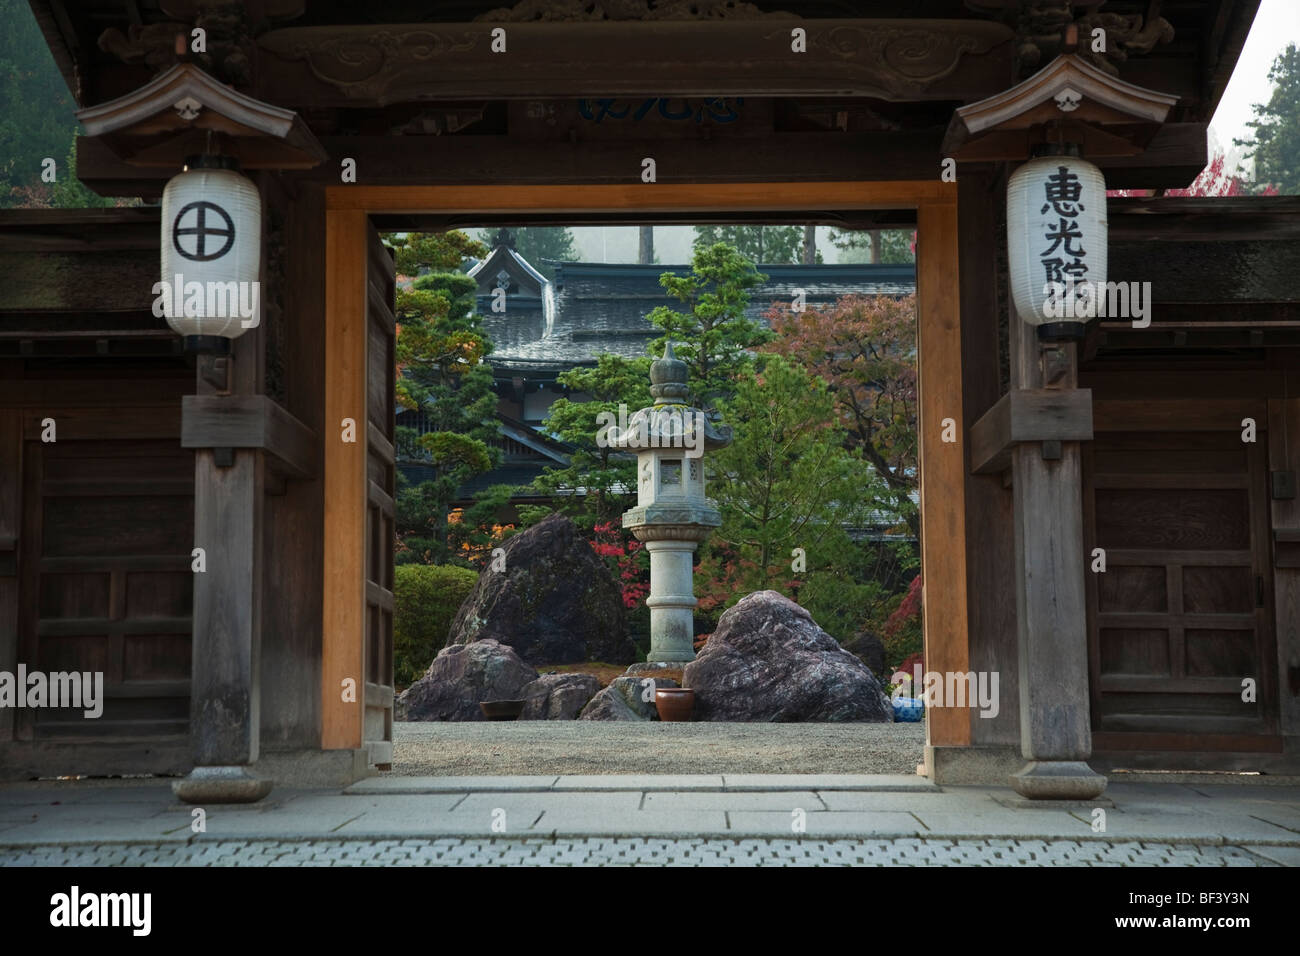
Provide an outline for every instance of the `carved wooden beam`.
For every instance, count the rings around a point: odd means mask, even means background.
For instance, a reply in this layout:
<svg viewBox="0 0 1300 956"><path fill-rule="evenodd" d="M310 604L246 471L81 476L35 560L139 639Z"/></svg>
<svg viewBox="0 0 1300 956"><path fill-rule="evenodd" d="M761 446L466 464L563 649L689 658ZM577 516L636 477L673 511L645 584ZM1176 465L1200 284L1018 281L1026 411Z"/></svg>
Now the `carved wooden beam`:
<svg viewBox="0 0 1300 956"><path fill-rule="evenodd" d="M752 138L662 141L644 139L538 143L507 136L328 136L320 139L331 158L312 170L294 175L332 185L338 183L341 158L355 158L360 182L375 185L485 183L609 183L639 180L641 157L656 157L659 181L732 182L786 180L832 181L914 179L920 171L941 169L940 129L892 132L840 133L778 133ZM1205 127L1199 123L1165 125L1141 156L1097 161L1106 174L1109 189L1184 187L1206 166ZM101 195L158 197L171 171L129 166L95 139L78 139L77 173L80 180Z"/></svg>
<svg viewBox="0 0 1300 956"><path fill-rule="evenodd" d="M972 100L1002 90L1014 79L1014 35L1005 25L966 20L860 20L546 23L365 25L294 27L269 31L258 39L260 94L281 103L334 107L359 107L444 99L527 98L635 95L682 96L867 96L890 100ZM504 29L505 52L492 52L492 30ZM806 30L806 52L795 52L792 29Z"/></svg>
<svg viewBox="0 0 1300 956"><path fill-rule="evenodd" d="M318 442L314 433L269 397L261 395L227 396L205 395L185 395L182 401L182 429L181 446L188 448L255 448L267 452L279 470L291 477L304 478L313 476L317 472Z"/></svg>
<svg viewBox="0 0 1300 956"><path fill-rule="evenodd" d="M971 427L970 460L972 474L990 474L1000 472L1011 466L1011 452L1017 444L1041 441L1072 441L1091 440L1093 436L1092 407L1092 393L1090 389L1014 389L1006 394Z"/></svg>

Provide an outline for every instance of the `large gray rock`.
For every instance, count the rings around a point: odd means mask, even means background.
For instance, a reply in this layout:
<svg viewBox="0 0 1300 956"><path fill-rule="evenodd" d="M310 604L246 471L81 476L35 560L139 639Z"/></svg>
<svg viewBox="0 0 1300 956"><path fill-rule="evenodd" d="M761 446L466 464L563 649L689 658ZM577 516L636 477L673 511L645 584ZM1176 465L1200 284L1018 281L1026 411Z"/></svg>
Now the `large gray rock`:
<svg viewBox="0 0 1300 956"><path fill-rule="evenodd" d="M629 664L637 654L628 635L620 587L609 570L568 518L555 514L507 541L504 546L504 571L485 570L459 610L449 630L447 646L491 639L513 647L522 659L535 665L594 661Z"/></svg>
<svg viewBox="0 0 1300 956"><path fill-rule="evenodd" d="M843 648L861 660L877 676L884 674L886 651L883 643L880 638L869 632L864 631L855 635Z"/></svg>
<svg viewBox="0 0 1300 956"><path fill-rule="evenodd" d="M749 594L722 616L716 629L695 660L685 667L683 685L695 690L694 720L797 722L892 722L892 708L876 677L858 658L846 651L814 622L808 611L777 592L768 590Z"/></svg>
<svg viewBox="0 0 1300 956"><path fill-rule="evenodd" d="M618 677L594 697L581 712L580 720L659 720L653 692L647 693L649 683L653 683L655 689L680 686L675 680L662 678ZM643 699L649 695L649 702Z"/></svg>
<svg viewBox="0 0 1300 956"><path fill-rule="evenodd" d="M593 675L580 673L544 674L526 687L523 693L525 704L520 719L529 720L561 719L568 720L576 719L584 707L601 689L599 680Z"/></svg>
<svg viewBox="0 0 1300 956"><path fill-rule="evenodd" d="M409 721L444 721L485 720L479 705L482 701L523 699L525 689L540 676L509 647L494 640L484 640L469 644L449 647L441 650L425 674L398 697L395 703L395 718Z"/></svg>

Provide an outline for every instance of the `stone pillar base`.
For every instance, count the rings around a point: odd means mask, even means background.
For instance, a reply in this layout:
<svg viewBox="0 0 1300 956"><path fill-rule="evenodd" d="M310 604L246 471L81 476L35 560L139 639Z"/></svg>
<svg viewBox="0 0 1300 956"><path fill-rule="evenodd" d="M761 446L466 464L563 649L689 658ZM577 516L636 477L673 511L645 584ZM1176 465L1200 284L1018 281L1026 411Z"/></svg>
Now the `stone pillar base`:
<svg viewBox="0 0 1300 956"><path fill-rule="evenodd" d="M243 766L221 766L217 767L195 767L188 776L172 783L173 793L184 802L194 804L219 803L252 803L264 798L274 786L273 780L254 777Z"/></svg>
<svg viewBox="0 0 1300 956"><path fill-rule="evenodd" d="M1076 800L1087 800L1100 795L1107 786L1108 778L1093 771L1084 761L1029 761L1022 770L1010 776L1009 784L1018 794L1031 799Z"/></svg>

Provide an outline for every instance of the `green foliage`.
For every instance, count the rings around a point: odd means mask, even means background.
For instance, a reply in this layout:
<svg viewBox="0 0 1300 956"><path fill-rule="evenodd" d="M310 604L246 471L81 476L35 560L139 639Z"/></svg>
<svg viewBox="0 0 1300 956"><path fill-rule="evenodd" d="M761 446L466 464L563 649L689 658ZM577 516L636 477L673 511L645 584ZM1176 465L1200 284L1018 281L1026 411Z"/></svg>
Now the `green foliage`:
<svg viewBox="0 0 1300 956"><path fill-rule="evenodd" d="M59 167L57 180L51 187L52 205L57 208L105 208L121 205L124 201L98 195L85 186L76 176L76 153L77 145L74 139L63 164Z"/></svg>
<svg viewBox="0 0 1300 956"><path fill-rule="evenodd" d="M419 564L403 564L394 569L394 678L397 684L410 684L424 673L438 652L445 644L450 626L460 606L474 587L478 576L476 572L462 567Z"/></svg>
<svg viewBox="0 0 1300 956"><path fill-rule="evenodd" d="M600 441L602 415L612 415L617 422L621 402L627 415L652 403L649 391L649 358L630 360L614 354L602 354L595 367L579 367L558 375L559 384L590 397L581 403L561 397L552 404L543 425L544 430L572 447L569 464L562 468L549 467L533 482L534 491L556 496L560 509L568 513L579 527L588 530L598 524L617 519L636 499L636 463L634 457L611 448ZM586 489L586 495L566 494L579 487Z"/></svg>
<svg viewBox="0 0 1300 956"><path fill-rule="evenodd" d="M840 261L846 263L906 264L916 262L913 246L915 234L912 230L877 230L873 231L831 231L831 241L841 252Z"/></svg>
<svg viewBox="0 0 1300 956"><path fill-rule="evenodd" d="M914 538L919 538L919 516L910 496L917 488L918 465L917 444L916 299L914 294L906 296L845 296L833 304L796 312L788 306L774 306L766 315L776 337L767 349L794 360L828 383L836 399L836 409L849 443L889 485L893 500L890 510L904 521Z"/></svg>
<svg viewBox="0 0 1300 956"><path fill-rule="evenodd" d="M712 540L704 572L728 598L728 603L753 590L772 589L797 597L824 629L842 639L860 625L865 607L886 598L880 583L872 579L865 552L853 542L846 529L864 524L866 513L880 501L885 485L856 453L846 448L846 437L835 415L834 399L824 382L782 356L766 355L737 381L734 397L721 405L722 417L736 429L733 444L712 454L710 462L717 475L710 484L724 521ZM792 564L799 556L801 548L805 570Z"/></svg>
<svg viewBox="0 0 1300 956"><path fill-rule="evenodd" d="M651 353L662 354L665 340L672 339L676 356L687 363L692 404L708 412L714 410L718 399L730 393L734 380L748 368L752 360L747 350L760 346L771 340L772 334L748 317L746 310L749 300L748 291L766 279L745 256L729 245L720 243L704 247L696 246L690 275L662 274L660 283L670 295L687 307L680 312L666 306L655 307L647 318L665 333L650 344Z"/></svg>
<svg viewBox="0 0 1300 956"><path fill-rule="evenodd" d="M7 207L24 203L29 190L41 191L42 160L48 157L58 160L58 180L73 179L72 168L63 161L78 127L73 114L76 106L57 68L28 3L17 0L0 0L0 20L5 26L0 32L0 146L0 206Z"/></svg>
<svg viewBox="0 0 1300 956"><path fill-rule="evenodd" d="M1275 59L1267 76L1274 86L1268 103L1253 105L1255 119L1247 124L1254 132L1253 140L1235 140L1236 145L1249 147L1248 157L1254 160L1256 189L1263 191L1273 186L1278 194L1300 195L1300 50L1293 42Z"/></svg>
<svg viewBox="0 0 1300 956"><path fill-rule="evenodd" d="M721 243L731 246L738 254L749 262L757 264L797 264L802 262L804 231L802 226L756 225L709 225L694 227L695 234L694 247L697 252ZM819 254L817 261L822 261Z"/></svg>
<svg viewBox="0 0 1300 956"><path fill-rule="evenodd" d="M460 560L465 560L479 570L491 563L491 550L518 530L513 525L502 526L499 521L508 508L511 497L520 490L513 485L495 484L477 493L471 504L465 507L456 521L447 525L448 550Z"/></svg>
<svg viewBox="0 0 1300 956"><path fill-rule="evenodd" d="M396 529L399 545L397 560L443 564L460 555L448 527L448 513L457 488L474 476L489 471L500 462L500 451L491 444L497 435L496 406L491 369L484 361L493 345L482 332L482 320L474 311L477 282L457 270L466 254L486 254L486 249L461 232L436 234L413 233L388 239L395 247L399 274L419 276L410 287L400 288L396 297L397 327L397 402L402 408L423 411L431 430L418 438L410 428L398 429L397 443L404 460L423 460L436 466L437 477L414 488L398 483Z"/></svg>
<svg viewBox="0 0 1300 956"><path fill-rule="evenodd" d="M464 232L454 230L443 233L424 233L390 234L383 238L395 251L396 272L402 276L418 276L423 270L444 271L459 270L467 258L486 256L489 250L484 244L473 239Z"/></svg>

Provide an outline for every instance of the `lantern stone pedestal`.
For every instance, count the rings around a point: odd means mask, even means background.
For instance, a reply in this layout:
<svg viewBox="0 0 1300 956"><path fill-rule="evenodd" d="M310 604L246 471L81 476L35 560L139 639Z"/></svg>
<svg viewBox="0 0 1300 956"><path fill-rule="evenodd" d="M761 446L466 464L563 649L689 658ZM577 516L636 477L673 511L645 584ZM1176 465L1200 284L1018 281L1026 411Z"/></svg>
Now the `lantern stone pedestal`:
<svg viewBox="0 0 1300 956"><path fill-rule="evenodd" d="M645 544L651 560L649 606L651 621L651 646L646 662L674 663L694 660L694 622L693 567L695 550L721 523L720 513L706 497L702 453L730 444L731 428L713 426L703 412L684 403L688 393L686 364L675 357L670 343L666 344L664 356L652 363L650 374L655 405L635 412L621 432L614 428L612 447L636 451L638 458L638 504L623 515L623 526Z"/></svg>
<svg viewBox="0 0 1300 956"><path fill-rule="evenodd" d="M718 512L705 506L682 508L652 506L648 508L634 508L624 514L624 523L645 546L650 556L651 589L646 601L651 617L651 644L647 662L688 662L694 660L694 610L698 603L693 594L693 574L694 556L699 544L721 523Z"/></svg>

